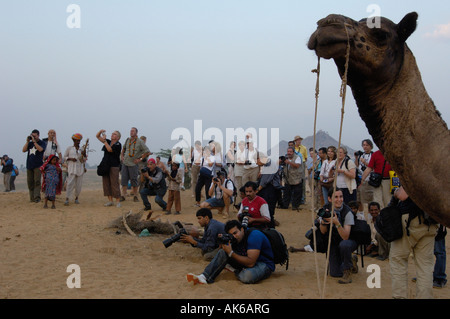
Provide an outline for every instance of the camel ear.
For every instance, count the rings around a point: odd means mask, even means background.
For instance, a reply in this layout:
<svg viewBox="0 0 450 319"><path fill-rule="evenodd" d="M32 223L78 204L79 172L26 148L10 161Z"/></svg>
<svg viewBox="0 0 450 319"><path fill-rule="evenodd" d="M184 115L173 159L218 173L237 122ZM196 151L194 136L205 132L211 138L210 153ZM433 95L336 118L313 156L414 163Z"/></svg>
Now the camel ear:
<svg viewBox="0 0 450 319"><path fill-rule="evenodd" d="M405 16L397 26L397 30L399 38L401 42L405 42L409 37L416 29L417 25L418 14L415 12L411 12Z"/></svg>

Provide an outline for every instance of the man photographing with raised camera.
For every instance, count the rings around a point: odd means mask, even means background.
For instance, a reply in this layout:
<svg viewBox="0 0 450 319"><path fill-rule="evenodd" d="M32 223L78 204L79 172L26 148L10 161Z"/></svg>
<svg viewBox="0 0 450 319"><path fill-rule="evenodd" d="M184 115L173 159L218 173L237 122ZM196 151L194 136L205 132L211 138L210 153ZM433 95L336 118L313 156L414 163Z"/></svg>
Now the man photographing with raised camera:
<svg viewBox="0 0 450 319"><path fill-rule="evenodd" d="M38 130L34 129L30 135L28 136L25 144L23 147L22 151L27 154L26 166L27 172L27 182L29 193L30 198L30 202L40 202L41 180L41 172L39 168L43 165L43 155L46 147L45 142L40 139L40 134Z"/></svg>
<svg viewBox="0 0 450 319"><path fill-rule="evenodd" d="M202 208L214 209L218 209L219 214L223 213L223 219L229 217L229 208L233 201L233 193L234 189L233 182L227 178L226 172L221 170L217 172L217 177L213 178L210 188L208 192L210 198L201 203L200 206ZM226 212L223 212L224 208Z"/></svg>
<svg viewBox="0 0 450 319"><path fill-rule="evenodd" d="M152 213L151 209L151 205L148 199L148 196L155 196L155 202L164 210L166 210L167 204L163 198L167 190L167 186L165 180L162 170L156 166L156 162L154 158L150 158L147 163L147 167L141 170L141 177L145 185L140 192L141 200L142 198L145 208L143 210L150 211L147 217L148 220Z"/></svg>
<svg viewBox="0 0 450 319"><path fill-rule="evenodd" d="M213 283L222 270L226 268L228 264L234 268L234 272L236 276L242 283L249 284L253 284L269 277L275 269L274 258L271 245L267 237L260 231L256 229L249 231L237 220L230 220L225 225L225 231L227 235L222 237L222 241L221 248L213 259L204 270L202 274L196 275L190 273L186 275L187 281L196 284L209 284Z"/></svg>

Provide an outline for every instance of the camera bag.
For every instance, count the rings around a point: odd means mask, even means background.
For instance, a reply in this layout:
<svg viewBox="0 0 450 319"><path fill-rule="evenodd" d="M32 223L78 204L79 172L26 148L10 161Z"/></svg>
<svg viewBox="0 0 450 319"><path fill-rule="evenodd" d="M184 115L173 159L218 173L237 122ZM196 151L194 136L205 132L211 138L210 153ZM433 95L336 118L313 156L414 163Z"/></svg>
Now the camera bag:
<svg viewBox="0 0 450 319"><path fill-rule="evenodd" d="M287 246L284 237L280 232L273 228L267 228L265 229L256 229L263 233L268 239L270 243L272 248L272 252L274 257L273 260L275 264L286 265L286 270L288 270L289 262L289 254ZM248 229L248 236L254 229ZM271 259L269 256L263 255L267 258Z"/></svg>
<svg viewBox="0 0 450 319"><path fill-rule="evenodd" d="M377 188L380 187L380 186L382 182L384 170L385 168L386 161L385 159L383 166L383 170L382 168L381 174L377 173L376 173L373 171L370 173L368 183L370 185Z"/></svg>
<svg viewBox="0 0 450 319"><path fill-rule="evenodd" d="M389 206L382 209L375 222L375 228L380 235L388 242L391 242L402 237L403 233L402 220L401 221L402 214L401 210L395 206Z"/></svg>

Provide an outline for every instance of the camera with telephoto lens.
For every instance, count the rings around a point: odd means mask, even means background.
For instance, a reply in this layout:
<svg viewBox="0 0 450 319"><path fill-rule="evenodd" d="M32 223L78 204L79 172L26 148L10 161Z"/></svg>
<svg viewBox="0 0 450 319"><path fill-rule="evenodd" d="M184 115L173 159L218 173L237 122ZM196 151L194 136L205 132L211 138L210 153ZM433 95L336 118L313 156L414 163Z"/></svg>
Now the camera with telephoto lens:
<svg viewBox="0 0 450 319"><path fill-rule="evenodd" d="M279 158L280 162L282 165L285 164L286 158L286 156L280 156Z"/></svg>
<svg viewBox="0 0 450 319"><path fill-rule="evenodd" d="M245 206L244 206L242 210L242 215L241 213L242 219L241 223L243 227L248 228L249 217L251 217L251 215L249 213L249 207Z"/></svg>
<svg viewBox="0 0 450 319"><path fill-rule="evenodd" d="M163 241L163 243L165 247L166 248L170 247L172 244L180 240L182 235L188 235L188 233L184 227L178 221L179 228L181 225L181 227L178 232L178 233L171 237Z"/></svg>
<svg viewBox="0 0 450 319"><path fill-rule="evenodd" d="M229 234L223 234L218 236L218 240L219 244L224 244L226 245L230 243L233 244L237 242L236 238L233 235Z"/></svg>
<svg viewBox="0 0 450 319"><path fill-rule="evenodd" d="M331 206L332 205L328 204L323 207L324 208L319 209L318 214L317 212L318 217L325 218L330 218L331 216Z"/></svg>

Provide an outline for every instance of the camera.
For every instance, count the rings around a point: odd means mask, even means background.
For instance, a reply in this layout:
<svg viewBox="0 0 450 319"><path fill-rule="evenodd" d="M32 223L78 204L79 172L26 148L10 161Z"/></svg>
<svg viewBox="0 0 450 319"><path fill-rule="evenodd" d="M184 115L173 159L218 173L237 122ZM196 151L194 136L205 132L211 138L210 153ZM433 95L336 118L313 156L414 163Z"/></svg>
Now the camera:
<svg viewBox="0 0 450 319"><path fill-rule="evenodd" d="M282 165L283 164L284 164L286 160L286 156L280 156L279 159Z"/></svg>
<svg viewBox="0 0 450 319"><path fill-rule="evenodd" d="M149 171L149 168L147 167L145 167L141 169L141 173L145 173Z"/></svg>
<svg viewBox="0 0 450 319"><path fill-rule="evenodd" d="M178 232L178 233L171 237L163 241L163 243L165 247L166 248L170 247L172 244L180 240L181 239L181 235L186 234L184 235L188 235L188 232L183 228L181 228Z"/></svg>
<svg viewBox="0 0 450 319"><path fill-rule="evenodd" d="M220 179L217 177L216 177L212 179L214 180L212 181L216 182L220 182Z"/></svg>
<svg viewBox="0 0 450 319"><path fill-rule="evenodd" d="M324 208L319 209L318 214L317 212L318 217L325 218L330 218L331 216L331 206L332 205L328 204L323 207Z"/></svg>
<svg viewBox="0 0 450 319"><path fill-rule="evenodd" d="M241 217L242 215L242 219L241 223L244 228L248 228L249 217L251 217L251 215L249 213L249 208L248 206L244 206L242 212Z"/></svg>
<svg viewBox="0 0 450 319"><path fill-rule="evenodd" d="M246 160L244 163L244 165L251 165L252 163L251 164L250 160Z"/></svg>
<svg viewBox="0 0 450 319"><path fill-rule="evenodd" d="M224 235L218 236L218 242L221 244L229 244L227 243L235 244L237 241L235 237L233 235L229 234L222 234Z"/></svg>
<svg viewBox="0 0 450 319"><path fill-rule="evenodd" d="M364 153L365 152L358 150L360 151L355 152L355 155L359 157L361 157Z"/></svg>

